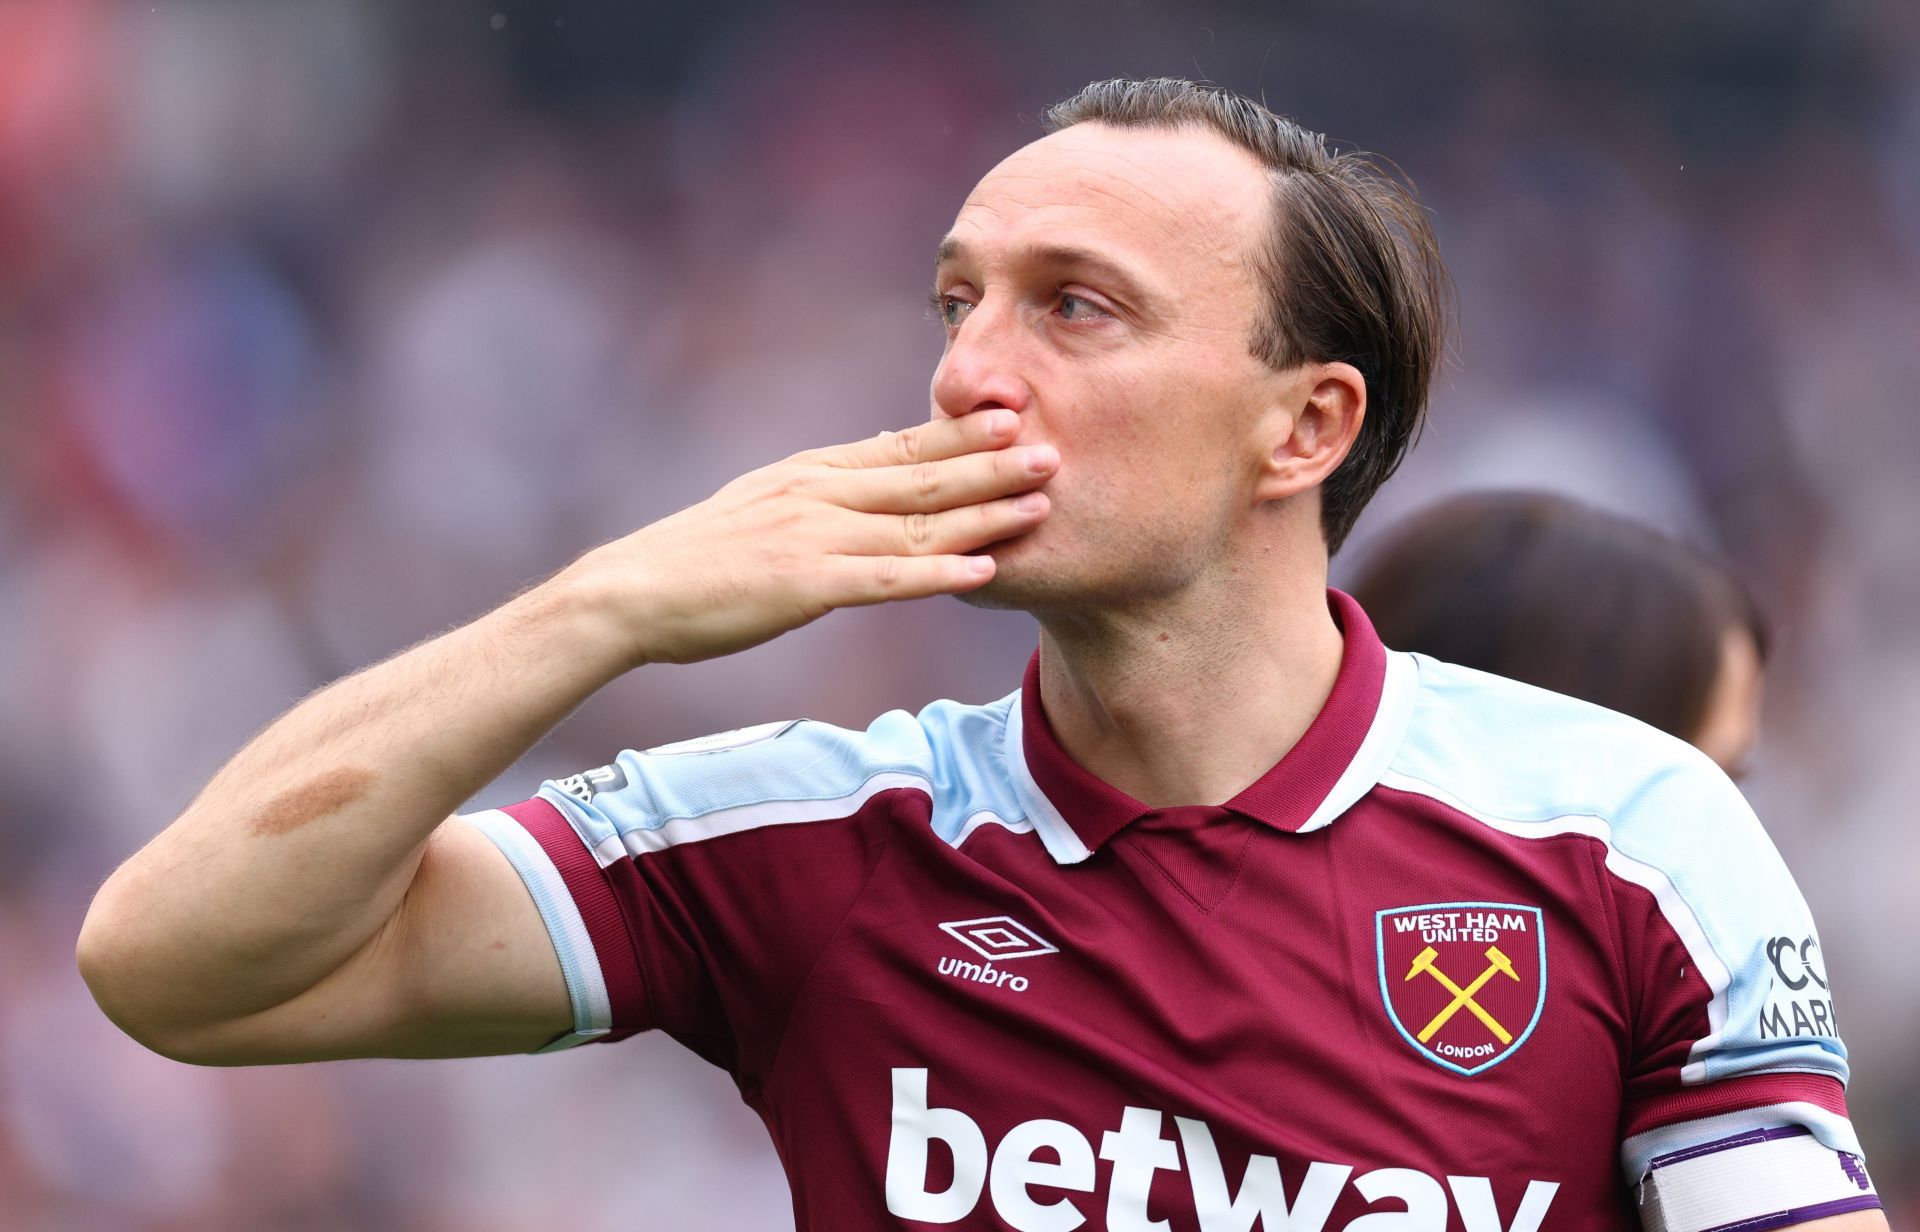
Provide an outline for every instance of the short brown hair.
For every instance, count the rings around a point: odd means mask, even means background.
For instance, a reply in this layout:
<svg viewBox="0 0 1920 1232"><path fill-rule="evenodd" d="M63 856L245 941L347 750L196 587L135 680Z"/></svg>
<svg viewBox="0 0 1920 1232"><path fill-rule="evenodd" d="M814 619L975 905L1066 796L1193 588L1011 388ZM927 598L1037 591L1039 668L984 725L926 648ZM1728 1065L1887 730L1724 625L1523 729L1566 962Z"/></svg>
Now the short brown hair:
<svg viewBox="0 0 1920 1232"><path fill-rule="evenodd" d="M1269 244L1254 258L1268 294L1264 318L1254 323L1250 346L1255 356L1279 370L1307 362L1347 362L1365 378L1368 402L1361 430L1348 455L1321 487L1322 525L1330 553L1338 550L1370 497L1396 469L1422 423L1431 379L1444 346L1451 289L1432 231L1408 184L1359 152L1334 152L1325 139L1253 101L1223 89L1177 78L1098 81L1046 110L1043 120L1049 134L1083 122L1126 128L1205 128L1259 157L1272 172L1274 209Z"/></svg>
<svg viewBox="0 0 1920 1232"><path fill-rule="evenodd" d="M1502 491L1457 497L1412 516L1378 543L1352 590L1387 645L1518 680L1606 706L1690 741L1699 734L1721 666L1723 641L1728 631L1745 630L1764 662L1770 638L1765 620L1748 592L1724 565L1696 549L1637 523L1552 494Z"/></svg>

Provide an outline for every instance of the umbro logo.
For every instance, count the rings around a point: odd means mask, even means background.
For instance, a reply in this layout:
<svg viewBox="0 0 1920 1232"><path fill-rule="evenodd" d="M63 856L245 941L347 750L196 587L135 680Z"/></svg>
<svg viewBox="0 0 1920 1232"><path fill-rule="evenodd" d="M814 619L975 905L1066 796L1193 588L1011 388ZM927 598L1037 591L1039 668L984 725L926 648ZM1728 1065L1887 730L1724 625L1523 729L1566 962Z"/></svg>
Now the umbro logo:
<svg viewBox="0 0 1920 1232"><path fill-rule="evenodd" d="M941 923L938 927L986 961L980 963L949 957L940 957L937 968L940 974L1019 992L1025 991L1029 982L1026 977L1000 970L994 966L994 962L1035 957L1059 952L1057 948L1032 929L1009 916L1001 916Z"/></svg>
<svg viewBox="0 0 1920 1232"><path fill-rule="evenodd" d="M1031 929L1009 916L1004 915L970 920L941 923L940 928L984 958L995 961L1032 957L1059 952L1057 948Z"/></svg>

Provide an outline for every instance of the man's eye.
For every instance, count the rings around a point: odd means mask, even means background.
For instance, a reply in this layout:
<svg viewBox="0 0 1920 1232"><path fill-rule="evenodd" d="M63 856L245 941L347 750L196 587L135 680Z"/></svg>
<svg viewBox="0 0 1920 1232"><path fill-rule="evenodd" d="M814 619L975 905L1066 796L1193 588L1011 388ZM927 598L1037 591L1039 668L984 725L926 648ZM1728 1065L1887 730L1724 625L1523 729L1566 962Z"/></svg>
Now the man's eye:
<svg viewBox="0 0 1920 1232"><path fill-rule="evenodd" d="M1090 320L1098 317L1110 315L1093 300L1070 293L1063 293L1060 298L1060 311L1063 318L1069 320Z"/></svg>
<svg viewBox="0 0 1920 1232"><path fill-rule="evenodd" d="M935 291L929 295L929 304L934 316L948 328L957 328L962 322L966 314L973 307L971 303L960 298Z"/></svg>

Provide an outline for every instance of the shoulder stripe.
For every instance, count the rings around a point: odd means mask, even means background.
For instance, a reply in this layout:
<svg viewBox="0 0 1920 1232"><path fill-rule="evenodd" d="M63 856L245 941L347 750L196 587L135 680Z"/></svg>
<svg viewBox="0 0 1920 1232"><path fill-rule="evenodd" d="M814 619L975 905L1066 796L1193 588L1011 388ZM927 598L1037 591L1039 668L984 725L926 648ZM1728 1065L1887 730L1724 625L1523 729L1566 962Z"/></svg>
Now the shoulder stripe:
<svg viewBox="0 0 1920 1232"><path fill-rule="evenodd" d="M624 858L635 857L681 845L770 826L832 820L852 815L877 795L890 790L911 789L933 796L933 782L924 776L894 771L874 774L852 792L834 798L760 801L692 816L662 817L643 827L621 830L595 843L566 798L542 794L557 805L592 851L602 869Z"/></svg>
<svg viewBox="0 0 1920 1232"><path fill-rule="evenodd" d="M959 849L972 834L988 823L998 825L1016 833L1027 834L1036 831L1032 820L1028 818L1009 819L989 810L981 810L968 816L956 834L946 840L953 849Z"/></svg>
<svg viewBox="0 0 1920 1232"><path fill-rule="evenodd" d="M1614 876L1651 892L1660 911L1709 986L1708 1019L1709 1031L1693 1044L1680 1074L1682 1083L1700 1083L1707 1078L1703 1057L1719 1046L1724 1037L1728 1014L1727 991L1732 980L1728 967L1712 947L1696 915L1662 869L1624 855L1613 842L1612 827L1600 816L1572 814L1534 819L1501 818L1472 807L1436 785L1398 771L1390 771L1381 778L1381 786L1426 797L1499 832L1523 839L1539 839L1572 834L1599 840L1605 849L1605 866Z"/></svg>
<svg viewBox="0 0 1920 1232"><path fill-rule="evenodd" d="M520 874L545 923L559 959L574 1015L574 1029L535 1051L558 1051L605 1036L613 1029L614 1009L603 963L590 926L580 910L574 888L568 885L562 871L523 820L497 808L463 815L461 819L491 839Z"/></svg>

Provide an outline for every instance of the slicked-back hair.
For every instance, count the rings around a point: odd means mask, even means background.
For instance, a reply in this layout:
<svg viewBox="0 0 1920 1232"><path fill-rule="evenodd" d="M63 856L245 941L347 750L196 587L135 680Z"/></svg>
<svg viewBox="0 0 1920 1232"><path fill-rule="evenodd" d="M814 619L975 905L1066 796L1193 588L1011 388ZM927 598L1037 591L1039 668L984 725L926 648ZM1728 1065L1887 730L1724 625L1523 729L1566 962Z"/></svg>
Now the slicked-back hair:
<svg viewBox="0 0 1920 1232"><path fill-rule="evenodd" d="M1099 81L1047 109L1042 120L1048 134L1086 122L1122 128L1199 129L1214 132L1256 156L1271 172L1273 207L1267 242L1252 258L1266 294L1262 317L1251 324L1252 354L1278 371L1309 362L1347 362L1357 369L1366 383L1367 404L1361 428L1349 454L1321 487L1321 521L1330 554L1338 551L1366 503L1398 466L1423 421L1431 379L1445 345L1451 285L1431 229L1407 182L1360 152L1335 152L1325 138L1231 91L1176 78Z"/></svg>

